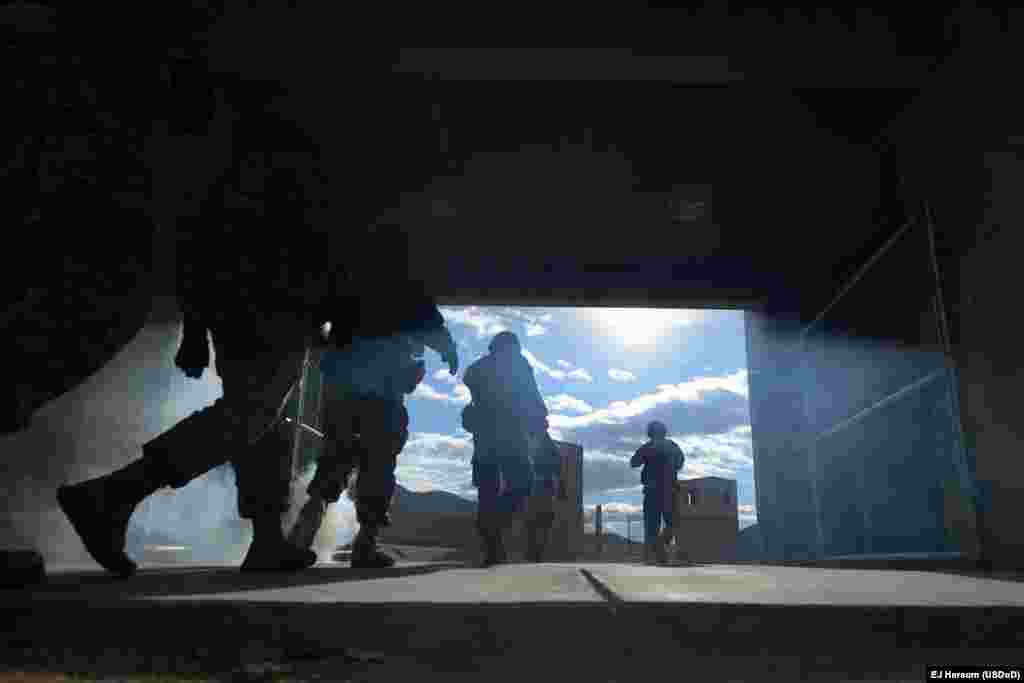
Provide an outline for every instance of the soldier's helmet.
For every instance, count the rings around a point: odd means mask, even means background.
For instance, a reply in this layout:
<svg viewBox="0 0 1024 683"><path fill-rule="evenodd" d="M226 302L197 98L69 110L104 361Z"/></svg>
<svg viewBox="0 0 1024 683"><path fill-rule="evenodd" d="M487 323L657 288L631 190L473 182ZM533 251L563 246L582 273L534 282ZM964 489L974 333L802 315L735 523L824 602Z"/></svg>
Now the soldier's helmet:
<svg viewBox="0 0 1024 683"><path fill-rule="evenodd" d="M649 422L647 429L647 436L652 439L667 437L667 427L663 422L656 420Z"/></svg>
<svg viewBox="0 0 1024 683"><path fill-rule="evenodd" d="M488 348L491 353L494 353L504 349L513 349L517 350L521 349L518 337L513 333L509 331L504 331L497 334L491 341Z"/></svg>

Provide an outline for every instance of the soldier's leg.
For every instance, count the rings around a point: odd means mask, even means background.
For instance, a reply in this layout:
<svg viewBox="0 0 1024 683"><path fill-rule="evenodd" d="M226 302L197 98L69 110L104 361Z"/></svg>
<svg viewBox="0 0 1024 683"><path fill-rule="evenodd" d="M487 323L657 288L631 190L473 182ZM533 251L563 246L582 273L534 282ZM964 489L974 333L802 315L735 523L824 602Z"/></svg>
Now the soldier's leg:
<svg viewBox="0 0 1024 683"><path fill-rule="evenodd" d="M555 517L554 508L554 497L545 491L541 491L530 497L527 506L528 510L526 526L527 538L527 557L532 562L543 562L544 553L547 547Z"/></svg>
<svg viewBox="0 0 1024 683"><path fill-rule="evenodd" d="M236 431L236 438L252 444L247 448L234 450L233 465L237 474L239 516L252 520L254 534L252 543L241 568L245 571L288 571L308 567L315 563L317 555L307 548L298 548L286 541L282 525L290 504L294 453L293 447L294 427L282 421L284 408L292 392L299 390L299 382L309 361L309 351L299 345L299 349L277 353L281 359L261 373L254 371L248 357L245 364L229 361L227 369L218 361L218 371L224 383L227 398L230 384L236 393L235 405L228 406L238 412L232 416ZM275 341L272 335L295 334L295 328L277 329L269 323L260 330L266 340ZM250 358L258 358L263 354L251 353ZM245 394L238 397L239 390Z"/></svg>
<svg viewBox="0 0 1024 683"><path fill-rule="evenodd" d="M360 440L364 451L357 484L357 520L361 527L353 544L352 567L381 567L393 565L393 560L376 549L376 540L380 528L390 523L388 512L395 488L395 471L398 456L408 439L408 413L400 399L386 401L366 399L363 403L364 409L360 414Z"/></svg>
<svg viewBox="0 0 1024 683"><path fill-rule="evenodd" d="M526 513L527 501L533 489L534 473L531 463L527 455L527 446L525 439L509 437L502 442L503 455L500 459L501 473L504 484L498 503L499 510L503 513L502 526L506 527L513 523L517 516L521 517Z"/></svg>
<svg viewBox="0 0 1024 683"><path fill-rule="evenodd" d="M335 394L333 390L325 391L322 413L325 440L323 453L317 463L315 476L306 489L310 496L317 497L331 503L337 502L346 487L349 475L358 462L358 451L355 441L354 422L356 418L353 402Z"/></svg>
<svg viewBox="0 0 1024 683"><path fill-rule="evenodd" d="M644 562L646 563L655 561L657 536L660 524L660 510L657 505L654 494L645 488L643 502L644 534Z"/></svg>
<svg viewBox="0 0 1024 683"><path fill-rule="evenodd" d="M325 436L323 452L316 465L316 472L307 489L308 497L289 536L289 541L298 547L309 548L320 528L329 505L337 502L345 489L350 475L356 464L358 453L354 437L353 423L354 417L350 402L330 388L326 389L321 413Z"/></svg>
<svg viewBox="0 0 1024 683"><path fill-rule="evenodd" d="M474 460L472 464L474 485L478 488L478 503L477 526L483 546L484 552L483 566L491 566L505 561L501 545L498 503L500 487L500 469L497 464L486 460ZM478 448L481 444L475 444Z"/></svg>
<svg viewBox="0 0 1024 683"><path fill-rule="evenodd" d="M542 562L548 544L555 517L554 501L558 492L560 466L556 471L552 463L544 458L542 449L548 447L545 439L531 439L532 457L534 461L533 486L527 505L526 535L527 539L527 558L533 562Z"/></svg>
<svg viewBox="0 0 1024 683"><path fill-rule="evenodd" d="M527 510L527 503L533 484L533 472L530 461L525 455L522 440L517 438L509 438L500 443L502 455L498 458L502 489L496 500L496 511L494 519L496 540L499 557L505 562L506 556L504 541L504 532L519 521L524 521Z"/></svg>
<svg viewBox="0 0 1024 683"><path fill-rule="evenodd" d="M293 446L294 431L289 423L280 421L258 441L247 449L244 456L233 458L231 463L235 472L238 491L238 506L239 516L244 519L253 519L283 515L286 511L290 492L289 483L292 473L291 453Z"/></svg>
<svg viewBox="0 0 1024 683"><path fill-rule="evenodd" d="M290 570L308 567L315 563L315 554L294 549L284 542L281 524L287 512L291 494L292 464L294 429L282 420L246 452L244 457L235 458L232 462L236 473L240 517L253 520L254 540L241 567L243 571Z"/></svg>
<svg viewBox="0 0 1024 683"><path fill-rule="evenodd" d="M542 562L548 544L555 519L555 500L557 496L560 482L560 478L551 465L540 465L535 467L534 490L528 502L528 520L527 529L528 549L531 561Z"/></svg>
<svg viewBox="0 0 1024 683"><path fill-rule="evenodd" d="M657 538L656 551L656 558L658 563L663 565L669 563L668 549L671 542L673 532L671 511L666 508L666 503L662 501L658 513L658 521L659 527L663 521L664 527L659 534Z"/></svg>

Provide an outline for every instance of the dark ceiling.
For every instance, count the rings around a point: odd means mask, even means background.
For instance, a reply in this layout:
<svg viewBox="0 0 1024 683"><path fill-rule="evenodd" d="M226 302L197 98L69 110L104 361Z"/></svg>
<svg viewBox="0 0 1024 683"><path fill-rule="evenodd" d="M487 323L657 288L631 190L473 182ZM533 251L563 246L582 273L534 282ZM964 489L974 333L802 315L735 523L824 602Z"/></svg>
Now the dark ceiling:
<svg viewBox="0 0 1024 683"><path fill-rule="evenodd" d="M892 184L874 137L931 81L948 47L949 22L919 14L911 22L864 13L746 11L738 13L649 11L631 25L645 37L643 48L471 48L370 49L346 39L328 10L234 10L172 50L172 134L198 134L184 126L190 112L200 129L209 118L210 74L236 82L267 104L267 86L284 94L275 105L316 135L334 179L332 206L341 242L355 251L357 231L374 221L401 225L411 236L412 268L446 301L752 306L770 299L791 299L812 309L870 240L892 228L886 205Z"/></svg>
<svg viewBox="0 0 1024 683"><path fill-rule="evenodd" d="M258 13L223 21L210 33L210 61L217 70L288 84L287 109L324 141L325 155L358 175L360 183L345 188L355 199L340 204L338 223L399 223L412 237L413 268L444 299L451 302L602 303L745 307L774 299L813 309L869 241L891 229L886 203L891 192L875 136L928 84L948 48L948 22L918 13L915 21L855 14L747 12L736 16L658 11L638 21L650 39L647 48L416 48L372 53L347 51L315 20ZM277 51L262 49L272 36Z"/></svg>
<svg viewBox="0 0 1024 683"><path fill-rule="evenodd" d="M412 235L413 268L446 300L730 306L751 306L769 297L794 296L806 283L827 280L879 229L886 189L874 137L918 92L913 87L791 88L756 81L713 83L696 66L682 82L670 79L656 60L647 63L658 78L602 79L557 63L547 65L558 78L532 79L539 69L524 54L522 78L506 64L494 80L475 70L470 78L456 68L450 78L429 52L417 51L415 58L403 54L385 92L339 138L333 106L314 91L297 108L297 117L315 121L321 139L336 139L340 159L355 136L373 139L369 151L357 145L360 175L385 191L371 220L399 224ZM428 78L411 74L416 59L424 59ZM929 60L919 60L919 79L927 80ZM484 61L465 51L462 64Z"/></svg>

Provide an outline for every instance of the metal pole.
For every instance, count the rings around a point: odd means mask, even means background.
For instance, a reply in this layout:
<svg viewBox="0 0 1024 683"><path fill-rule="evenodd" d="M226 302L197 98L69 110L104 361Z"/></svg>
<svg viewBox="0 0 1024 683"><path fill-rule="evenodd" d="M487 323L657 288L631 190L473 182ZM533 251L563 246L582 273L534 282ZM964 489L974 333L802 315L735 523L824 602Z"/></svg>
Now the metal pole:
<svg viewBox="0 0 1024 683"><path fill-rule="evenodd" d="M325 434L319 430L306 424L302 422L298 422L298 427L305 430L322 439L325 438ZM290 422L295 422L292 418L286 416L285 421Z"/></svg>
<svg viewBox="0 0 1024 683"><path fill-rule="evenodd" d="M958 458L956 464L961 484L973 496L974 502L975 541L980 559L984 562L986 550L984 542L985 524L984 514L979 505L979 490L976 467L970 466L963 426L963 417L960 401L960 369L958 365L956 351L952 346L946 309L941 272L939 264L935 234L934 217L930 204L926 199L922 206L929 240L929 248L935 281L935 298L939 316L940 334L950 381L949 401Z"/></svg>
<svg viewBox="0 0 1024 683"><path fill-rule="evenodd" d="M292 465L293 477L296 478L301 474L298 470L302 430L301 425L303 424L305 399L306 375L309 369L310 349L308 348L304 352L303 370L296 387L298 394L296 409L295 424L293 437L292 452Z"/></svg>
<svg viewBox="0 0 1024 683"><path fill-rule="evenodd" d="M803 329L802 333L806 335L852 288L871 268L911 228L917 221L909 219L861 266L844 284L836 295L825 308L821 310L814 320Z"/></svg>

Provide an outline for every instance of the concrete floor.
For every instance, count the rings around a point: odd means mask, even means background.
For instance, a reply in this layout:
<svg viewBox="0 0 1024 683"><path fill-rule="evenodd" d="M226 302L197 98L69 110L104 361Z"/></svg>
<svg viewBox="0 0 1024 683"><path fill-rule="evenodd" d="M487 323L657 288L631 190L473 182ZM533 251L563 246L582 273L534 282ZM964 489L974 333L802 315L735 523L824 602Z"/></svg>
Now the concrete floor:
<svg viewBox="0 0 1024 683"><path fill-rule="evenodd" d="M919 571L858 570L744 565L711 565L680 567L655 567L638 564L582 563L511 564L487 569L471 568L456 562L405 561L388 570L352 570L343 563L322 562L307 572L291 575L240 574L234 567L174 564L144 566L136 577L123 581L113 580L91 565L60 565L48 568L49 578L44 584L20 590L0 590L0 603L99 599L123 601L244 601L294 603L438 603L442 604L586 602L692 604L740 604L790 606L939 607L1024 607L1024 584L1012 581Z"/></svg>
<svg viewBox="0 0 1024 683"><path fill-rule="evenodd" d="M546 662L552 676L577 675L585 668L600 680L625 680L638 662L665 658L702 672L701 680L764 680L764 662L773 661L779 666L781 680L915 680L922 680L919 669L927 663L1012 662L1024 648L1024 583L924 572L723 565L667 568L605 563L513 565L481 570L454 563L404 562L388 570L359 571L329 562L294 575L246 575L231 567L192 566L146 567L129 580L117 580L91 568L53 567L46 583L26 589L0 591L0 623L10 624L4 661L42 661L116 651L190 658L200 666L237 666L252 659L280 662L328 662L340 652L369 651L389 662L455 674L485 663L508 675L525 661Z"/></svg>

